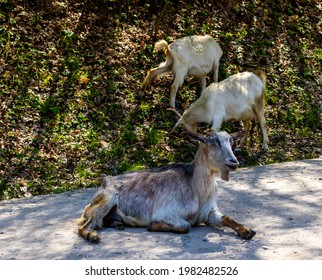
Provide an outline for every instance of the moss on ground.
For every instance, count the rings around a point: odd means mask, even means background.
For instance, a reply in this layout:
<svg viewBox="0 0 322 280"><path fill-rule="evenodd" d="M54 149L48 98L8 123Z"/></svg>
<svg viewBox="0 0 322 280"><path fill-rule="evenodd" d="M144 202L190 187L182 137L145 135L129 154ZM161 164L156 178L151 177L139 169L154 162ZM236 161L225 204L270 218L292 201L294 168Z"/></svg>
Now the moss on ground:
<svg viewBox="0 0 322 280"><path fill-rule="evenodd" d="M176 121L176 116L167 110L169 99L169 88L173 77L169 75L158 79L143 93L139 88L148 70L164 60L163 54L153 54L154 41L163 38L168 40L195 34L209 34L218 40L224 52L221 62L219 76L221 80L235 73L255 67L264 68L267 74L266 109L270 147L267 153L260 153L261 133L258 126L254 125L247 148L238 157L243 167L318 157L321 153L321 119L322 47L321 4L315 1L193 1L126 1L121 4L117 1L84 1L72 0L50 1L19 1L1 0L0 8L0 199L52 193L99 185L101 173L114 175L124 171L159 166L171 162L192 160L196 147L181 137L182 127L175 134L169 134ZM191 103L199 96L200 86L197 80L188 78L177 94L177 103L180 111L188 99ZM239 123L226 123L223 129L230 131L242 129ZM161 9L166 2L166 9Z"/></svg>

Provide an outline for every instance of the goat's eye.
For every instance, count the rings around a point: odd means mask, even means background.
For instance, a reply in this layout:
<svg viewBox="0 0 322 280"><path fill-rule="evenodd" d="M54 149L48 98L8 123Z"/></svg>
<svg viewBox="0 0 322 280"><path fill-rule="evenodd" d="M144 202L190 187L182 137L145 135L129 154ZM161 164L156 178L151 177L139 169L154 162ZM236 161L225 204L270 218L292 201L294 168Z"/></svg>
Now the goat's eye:
<svg viewBox="0 0 322 280"><path fill-rule="evenodd" d="M215 139L214 140L212 145L214 146L221 147L221 143L219 139L217 138Z"/></svg>

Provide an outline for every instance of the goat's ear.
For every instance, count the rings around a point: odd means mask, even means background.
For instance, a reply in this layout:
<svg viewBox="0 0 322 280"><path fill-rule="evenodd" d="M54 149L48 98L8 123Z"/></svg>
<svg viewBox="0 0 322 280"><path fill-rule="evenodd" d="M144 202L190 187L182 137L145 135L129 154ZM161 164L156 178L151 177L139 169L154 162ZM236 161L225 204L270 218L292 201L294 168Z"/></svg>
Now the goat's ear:
<svg viewBox="0 0 322 280"><path fill-rule="evenodd" d="M239 132L231 133L230 136L232 137L234 142L237 141L239 141L241 137L242 138L246 133L246 131L241 131Z"/></svg>
<svg viewBox="0 0 322 280"><path fill-rule="evenodd" d="M188 131L184 133L189 138L193 140L196 140L201 142L204 143L206 142L206 138L203 135L192 133Z"/></svg>

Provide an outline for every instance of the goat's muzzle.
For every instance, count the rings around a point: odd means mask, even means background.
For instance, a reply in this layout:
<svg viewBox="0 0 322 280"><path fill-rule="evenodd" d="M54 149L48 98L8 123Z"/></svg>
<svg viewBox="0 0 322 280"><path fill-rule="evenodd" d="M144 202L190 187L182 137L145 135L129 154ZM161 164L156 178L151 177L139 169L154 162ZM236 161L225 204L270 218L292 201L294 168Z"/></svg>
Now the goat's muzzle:
<svg viewBox="0 0 322 280"><path fill-rule="evenodd" d="M227 166L231 171L232 169L232 171L237 169L239 165L239 162L237 160L233 159L232 159L228 162L224 164Z"/></svg>

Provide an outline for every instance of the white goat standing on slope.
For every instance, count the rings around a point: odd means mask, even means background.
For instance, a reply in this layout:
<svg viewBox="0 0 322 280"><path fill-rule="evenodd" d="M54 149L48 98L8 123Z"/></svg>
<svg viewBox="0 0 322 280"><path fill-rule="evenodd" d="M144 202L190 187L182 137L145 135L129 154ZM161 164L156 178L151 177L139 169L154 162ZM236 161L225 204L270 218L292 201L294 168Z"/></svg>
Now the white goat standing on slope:
<svg viewBox="0 0 322 280"><path fill-rule="evenodd" d="M142 88L145 89L148 84L162 74L172 71L175 75L175 79L170 90L170 106L175 109L175 100L178 89L183 83L186 76L193 76L201 79L202 91L206 88L206 75L213 69L213 78L214 82L218 82L218 75L219 61L223 53L221 48L217 42L209 35L201 36L194 35L178 39L169 45L164 39L156 43L154 50L156 52L163 50L166 56L166 61L160 64L158 68L151 69L142 84Z"/></svg>
<svg viewBox="0 0 322 280"><path fill-rule="evenodd" d="M246 140L250 129L252 120L258 120L262 129L263 141L262 150L268 150L268 144L267 127L264 115L264 104L265 94L266 76L263 71L257 69L256 74L251 72L244 72L236 74L218 83L212 83L204 90L199 98L181 115L175 109L169 108L177 114L180 118L172 130L182 124L189 131L193 133L197 133L198 123L207 123L212 125L211 129L214 131L219 131L223 122L233 120L243 121L246 134L240 139L240 146L242 147L246 144Z"/></svg>

